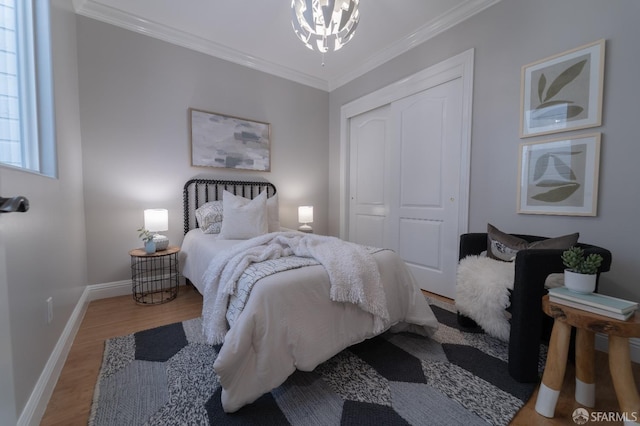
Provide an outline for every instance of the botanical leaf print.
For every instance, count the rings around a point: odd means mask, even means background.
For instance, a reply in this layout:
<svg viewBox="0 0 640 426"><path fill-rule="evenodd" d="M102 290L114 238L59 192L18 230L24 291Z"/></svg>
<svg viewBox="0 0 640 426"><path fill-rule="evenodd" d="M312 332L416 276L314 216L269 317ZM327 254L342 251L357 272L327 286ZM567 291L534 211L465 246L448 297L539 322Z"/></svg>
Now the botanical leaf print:
<svg viewBox="0 0 640 426"><path fill-rule="evenodd" d="M567 181L555 180L544 180L535 184L535 186L540 187L556 187L563 186L567 184Z"/></svg>
<svg viewBox="0 0 640 426"><path fill-rule="evenodd" d="M567 105L566 109L551 109L547 110L548 106L548 103L546 107L538 106L532 114L532 119L537 120L545 120L558 118L563 120L565 119L572 118L580 114L585 108L579 106L573 105ZM558 101L553 104L567 104L570 102L564 101Z"/></svg>
<svg viewBox="0 0 640 426"><path fill-rule="evenodd" d="M551 154L552 153L546 153L540 156L536 162L534 169L534 174L533 179L536 181L543 177L548 167L550 158L552 159L555 170L560 176L568 180L575 180L576 177L573 171L558 155L573 155L581 153L577 150L576 152Z"/></svg>
<svg viewBox="0 0 640 426"><path fill-rule="evenodd" d="M540 201L551 202L553 203L562 201L570 197L580 186L580 183L574 182L561 187L551 190L547 192L538 194L531 197L532 198Z"/></svg>
<svg viewBox="0 0 640 426"><path fill-rule="evenodd" d="M544 99L545 102L553 97L565 86L572 81L581 73L583 68L587 61L588 60L584 59L568 68L557 77L551 84Z"/></svg>
<svg viewBox="0 0 640 426"><path fill-rule="evenodd" d="M536 187L543 188L553 188L546 192L537 194L531 197L536 200L553 203L565 200L578 190L580 185L577 181L577 177L571 167L563 159L563 157L577 155L583 152L571 150L572 151L558 151L551 153L542 154L536 161L533 172L533 181ZM545 179L541 180L547 172L551 163L553 165L553 169L562 180L558 179Z"/></svg>
<svg viewBox="0 0 640 426"><path fill-rule="evenodd" d="M550 107L550 106L571 104L574 102L570 101L559 100L557 101L553 101L545 102L541 104L537 107L535 108L538 110Z"/></svg>
<svg viewBox="0 0 640 426"><path fill-rule="evenodd" d="M539 101L543 104L542 95L546 86L546 78L544 74L545 73L542 73L539 79L538 84L538 93Z"/></svg>
<svg viewBox="0 0 640 426"><path fill-rule="evenodd" d="M533 180L536 181L541 178L544 174L548 166L550 155L551 154L546 153L539 157L535 164Z"/></svg>
<svg viewBox="0 0 640 426"><path fill-rule="evenodd" d="M569 180L576 180L576 177L573 171L560 157L553 155L552 157L554 161L554 165L556 170L560 176Z"/></svg>
<svg viewBox="0 0 640 426"><path fill-rule="evenodd" d="M584 110L584 106L574 105L575 100L558 99L554 99L565 86L573 81L581 74L587 63L588 59L583 59L578 62L570 66L563 71L548 85L547 77L545 73L541 73L537 83L537 93L540 104L535 107L531 112L531 120L535 122L550 123L558 123L578 117Z"/></svg>

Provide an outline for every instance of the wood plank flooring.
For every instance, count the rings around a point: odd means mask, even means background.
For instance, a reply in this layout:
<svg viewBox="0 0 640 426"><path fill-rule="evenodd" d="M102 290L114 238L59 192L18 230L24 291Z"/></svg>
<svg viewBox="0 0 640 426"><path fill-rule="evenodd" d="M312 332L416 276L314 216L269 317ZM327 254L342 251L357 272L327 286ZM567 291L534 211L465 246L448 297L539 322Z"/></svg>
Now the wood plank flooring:
<svg viewBox="0 0 640 426"><path fill-rule="evenodd" d="M89 417L92 398L102 360L105 339L128 334L138 331L201 316L202 297L190 287L181 286L177 299L163 305L141 306L135 303L130 295L94 301L90 303L54 391L40 425L86 425ZM575 425L571 417L574 410L581 406L573 400L574 384L574 371L572 366L568 364L565 380L554 419L547 419L537 414L534 409L536 393L514 418L512 425ZM596 410L617 412L618 405L608 370L608 358L605 353L596 352ZM636 383L640 383L640 365L634 364L633 369Z"/></svg>
<svg viewBox="0 0 640 426"><path fill-rule="evenodd" d="M94 389L102 361L105 339L125 335L138 331L186 320L200 316L202 307L202 297L191 287L180 286L178 297L172 301L164 304L146 306L136 304L131 295L93 301L89 305L42 420L41 425L86 425L89 418Z"/></svg>

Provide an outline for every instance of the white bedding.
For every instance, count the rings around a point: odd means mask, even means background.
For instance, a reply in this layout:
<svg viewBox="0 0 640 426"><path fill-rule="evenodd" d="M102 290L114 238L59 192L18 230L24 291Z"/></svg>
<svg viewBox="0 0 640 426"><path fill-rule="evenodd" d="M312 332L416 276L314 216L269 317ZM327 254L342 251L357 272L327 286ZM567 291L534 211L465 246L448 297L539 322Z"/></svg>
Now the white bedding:
<svg viewBox="0 0 640 426"><path fill-rule="evenodd" d="M323 266L316 265L282 272L263 278L255 285L244 309L226 335L224 343L214 365L222 386L222 406L226 412L233 412L283 383L295 370L309 371L347 347L375 335L373 315L352 304L330 301L330 280ZM389 318L384 325L385 330L390 328L394 331L410 331L429 336L437 329L437 320L403 261L393 252L385 250L373 255L379 269L386 297ZM218 240L215 235L205 234L196 229L186 234L182 249L182 273L204 294L202 275L215 254L222 250L227 250L242 241Z"/></svg>
<svg viewBox="0 0 640 426"><path fill-rule="evenodd" d="M191 282L201 294L204 294L204 284L202 277L212 259L220 252L231 249L235 245L240 243L244 240L227 240L219 239L219 234L205 234L200 228L196 228L189 231L184 238L179 255L179 263L181 270L181 274Z"/></svg>

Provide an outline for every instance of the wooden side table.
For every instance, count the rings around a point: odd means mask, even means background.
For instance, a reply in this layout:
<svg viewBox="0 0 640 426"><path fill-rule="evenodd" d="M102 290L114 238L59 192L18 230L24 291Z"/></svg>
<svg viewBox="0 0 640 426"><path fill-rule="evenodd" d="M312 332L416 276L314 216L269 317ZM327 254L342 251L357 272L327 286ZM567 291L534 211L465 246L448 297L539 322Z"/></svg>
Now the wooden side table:
<svg viewBox="0 0 640 426"><path fill-rule="evenodd" d="M143 248L134 249L129 252L131 259L132 283L133 298L138 303L146 305L161 304L172 300L177 297L179 281L178 264L178 254L181 248L173 246L169 246L166 250L157 251L151 254L147 254Z"/></svg>
<svg viewBox="0 0 640 426"><path fill-rule="evenodd" d="M576 383L575 398L577 402L588 407L595 407L595 332L608 335L609 345L609 368L621 412L627 414L625 424L633 424L640 413L640 398L633 376L628 339L632 337L640 337L640 315L637 311L628 321L622 321L549 301L549 296L545 295L542 301L543 311L554 319L546 364L535 407L536 412L552 419L564 377L572 327L576 327Z"/></svg>

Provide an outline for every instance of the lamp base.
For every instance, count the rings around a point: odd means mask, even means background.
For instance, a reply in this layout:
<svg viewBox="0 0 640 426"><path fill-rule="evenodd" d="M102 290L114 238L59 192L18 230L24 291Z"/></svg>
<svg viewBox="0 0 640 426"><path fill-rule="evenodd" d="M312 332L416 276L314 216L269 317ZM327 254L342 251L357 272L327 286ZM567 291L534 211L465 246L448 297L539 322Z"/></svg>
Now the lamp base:
<svg viewBox="0 0 640 426"><path fill-rule="evenodd" d="M300 232L309 233L313 233L313 230L311 226L307 224L303 224L305 225L301 225L298 229Z"/></svg>
<svg viewBox="0 0 640 426"><path fill-rule="evenodd" d="M153 237L153 241L155 242L156 246L156 250L159 251L165 250L167 249L169 244L169 238L163 235L155 234Z"/></svg>

